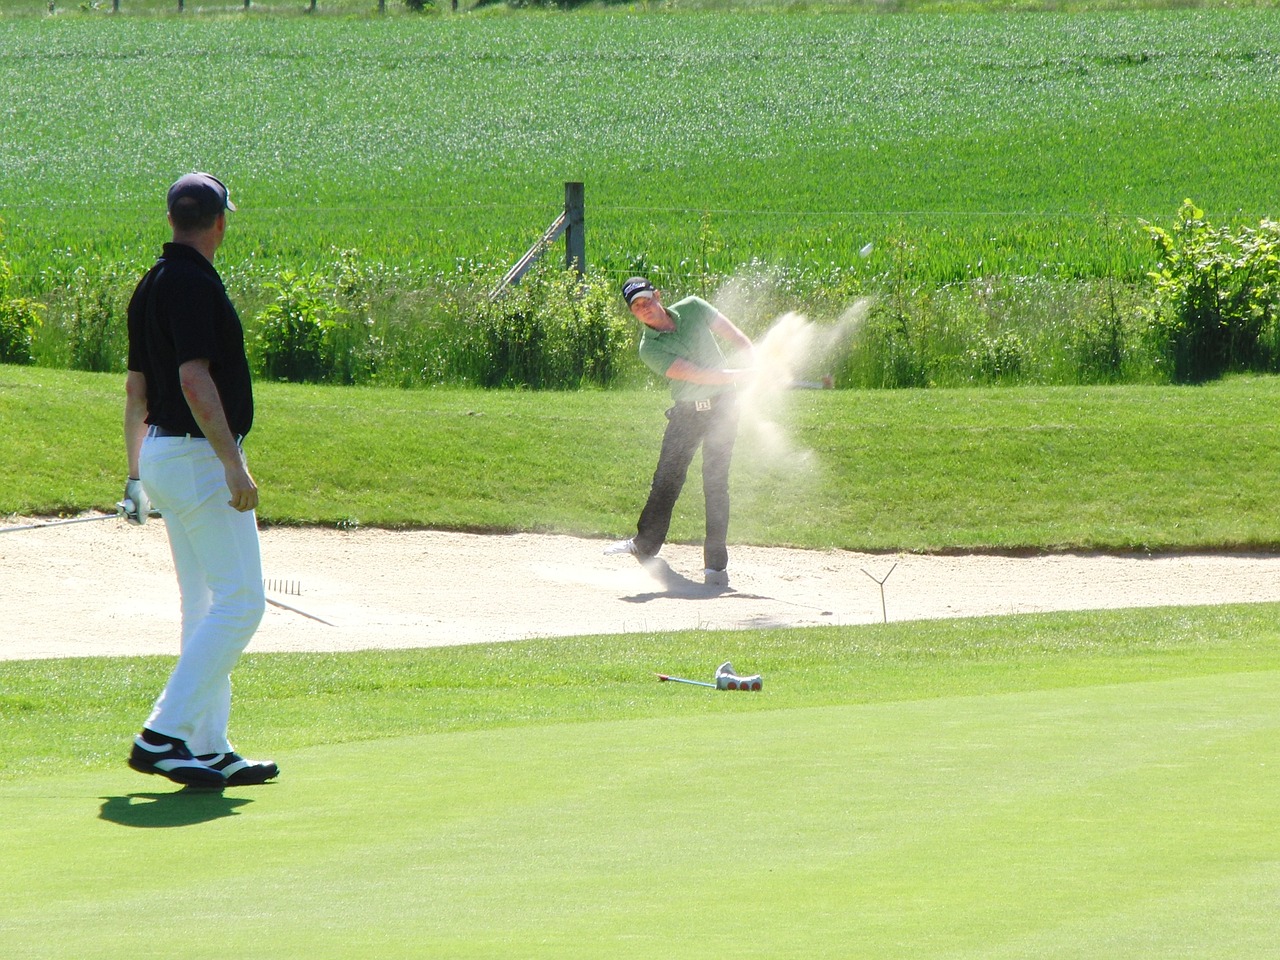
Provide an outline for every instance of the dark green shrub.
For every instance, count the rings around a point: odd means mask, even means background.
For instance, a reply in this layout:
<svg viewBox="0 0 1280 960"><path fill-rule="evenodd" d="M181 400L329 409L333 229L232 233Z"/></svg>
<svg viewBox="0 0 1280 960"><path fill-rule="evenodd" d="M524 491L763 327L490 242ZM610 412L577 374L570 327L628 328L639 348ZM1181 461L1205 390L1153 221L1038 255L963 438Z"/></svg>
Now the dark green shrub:
<svg viewBox="0 0 1280 960"><path fill-rule="evenodd" d="M1007 331L994 336L983 336L966 353L966 360L973 370L973 378L979 382L991 384L1017 382L1022 375L1029 353L1028 346L1017 332Z"/></svg>
<svg viewBox="0 0 1280 960"><path fill-rule="evenodd" d="M462 359L464 380L488 387L525 387L535 389L577 389L585 386L606 387L618 378L620 359L633 342L633 323L621 311L621 303L610 277L598 277L585 281L573 271L542 266L526 276L519 286L508 288L498 299L479 304L468 330L472 347Z"/></svg>
<svg viewBox="0 0 1280 960"><path fill-rule="evenodd" d="M322 278L283 271L276 280L267 282L264 287L276 297L256 318L258 329L254 342L261 372L269 378L297 382L318 382L330 379L332 354L330 335L338 309L326 297L327 285Z"/></svg>
<svg viewBox="0 0 1280 960"><path fill-rule="evenodd" d="M885 309L879 304L873 307L858 336L855 347L839 380L852 386L878 388L924 387L929 385L929 352L922 324L913 323L909 312L899 309Z"/></svg>
<svg viewBox="0 0 1280 960"><path fill-rule="evenodd" d="M1274 369L1276 357L1271 346L1275 336L1263 337L1264 332L1276 326L1280 278L1280 223L1263 219L1258 229L1242 228L1237 232L1211 226L1200 209L1187 199L1180 210L1172 232L1144 224L1160 259L1156 269L1149 274L1155 286L1150 313L1150 335L1173 383L1195 383L1217 378L1230 371L1266 371Z"/></svg>
<svg viewBox="0 0 1280 960"><path fill-rule="evenodd" d="M118 267L107 267L92 272L84 267L76 267L66 287L65 305L62 319L72 369L94 372L122 372L126 366L128 344L127 305L131 289L126 290Z"/></svg>

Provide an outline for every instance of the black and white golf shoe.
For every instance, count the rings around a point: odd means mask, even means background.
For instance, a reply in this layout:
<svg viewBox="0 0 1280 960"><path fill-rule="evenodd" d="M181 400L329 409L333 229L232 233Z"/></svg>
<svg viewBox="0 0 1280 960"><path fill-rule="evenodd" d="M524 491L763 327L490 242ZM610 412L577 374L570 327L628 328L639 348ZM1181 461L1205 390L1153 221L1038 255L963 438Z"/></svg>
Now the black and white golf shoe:
<svg viewBox="0 0 1280 960"><path fill-rule="evenodd" d="M127 765L141 773L160 775L172 781L186 786L222 789L228 782L223 774L195 758L184 742L175 740L160 744L151 743L139 735L136 739Z"/></svg>
<svg viewBox="0 0 1280 960"><path fill-rule="evenodd" d="M262 784L280 775L278 765L273 761L264 761L248 760L235 753L201 755L197 760L223 775L228 786L241 786Z"/></svg>

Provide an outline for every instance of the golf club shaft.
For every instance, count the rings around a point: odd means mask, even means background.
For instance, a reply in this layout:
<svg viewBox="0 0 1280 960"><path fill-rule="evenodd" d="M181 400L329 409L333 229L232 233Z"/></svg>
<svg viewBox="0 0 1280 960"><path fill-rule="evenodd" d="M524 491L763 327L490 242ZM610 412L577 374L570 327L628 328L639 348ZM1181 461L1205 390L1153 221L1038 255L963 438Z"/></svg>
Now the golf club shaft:
<svg viewBox="0 0 1280 960"><path fill-rule="evenodd" d="M660 681L666 681L715 688L717 684L681 678L661 674L657 674Z"/></svg>
<svg viewBox="0 0 1280 960"><path fill-rule="evenodd" d="M119 513L104 515L43 522L13 527L0 528L0 533L14 532L79 523L91 522L114 519L119 519Z"/></svg>

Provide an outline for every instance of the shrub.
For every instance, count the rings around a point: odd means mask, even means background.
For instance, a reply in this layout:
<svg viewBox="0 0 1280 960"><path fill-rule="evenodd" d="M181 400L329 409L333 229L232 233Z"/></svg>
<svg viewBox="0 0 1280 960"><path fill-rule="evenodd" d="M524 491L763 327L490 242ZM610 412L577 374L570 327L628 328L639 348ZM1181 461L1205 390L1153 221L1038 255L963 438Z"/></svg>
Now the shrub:
<svg viewBox="0 0 1280 960"><path fill-rule="evenodd" d="M997 335L981 337L975 346L966 351L965 357L973 372L973 380L989 384L1018 382L1026 365L1029 352L1027 345L1019 334L1013 331L1006 331Z"/></svg>
<svg viewBox="0 0 1280 960"><path fill-rule="evenodd" d="M1172 232L1144 223L1161 261L1149 275L1155 286L1150 312L1150 335L1174 383L1195 383L1217 378L1229 371L1265 371L1275 368L1274 348L1280 280L1280 223L1264 219L1256 230L1245 227L1233 234L1228 228L1214 228L1189 199L1183 203Z"/></svg>
<svg viewBox="0 0 1280 960"><path fill-rule="evenodd" d="M258 331L254 340L261 373L270 378L295 382L316 382L331 379L333 348L330 332L340 309L325 298L329 288L322 277L306 276L287 270L264 285L274 296L274 301L257 316Z"/></svg>
<svg viewBox="0 0 1280 960"><path fill-rule="evenodd" d="M40 326L45 308L43 304L31 299L12 295L13 274L9 263L0 257L0 363L27 364L32 362L32 346L35 329Z"/></svg>
<svg viewBox="0 0 1280 960"><path fill-rule="evenodd" d="M467 352L467 369L459 372L469 381L488 387L526 387L534 389L577 389L585 386L606 387L618 377L618 362L623 350L632 343L632 325L620 314L613 282L607 276L584 280L574 271L543 266L527 274L520 285L506 290L498 299L478 305L469 330L473 349Z"/></svg>

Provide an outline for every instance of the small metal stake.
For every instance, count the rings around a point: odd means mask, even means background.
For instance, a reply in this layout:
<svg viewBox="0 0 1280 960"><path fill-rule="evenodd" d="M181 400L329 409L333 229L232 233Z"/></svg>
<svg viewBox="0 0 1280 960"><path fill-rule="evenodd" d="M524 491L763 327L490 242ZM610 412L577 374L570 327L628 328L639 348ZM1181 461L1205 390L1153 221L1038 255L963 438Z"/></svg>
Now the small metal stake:
<svg viewBox="0 0 1280 960"><path fill-rule="evenodd" d="M861 570L865 574L879 585L882 605L882 617L887 625L887 613L885 603L884 585L898 565L896 561L893 566L883 579L878 579L864 569Z"/></svg>

